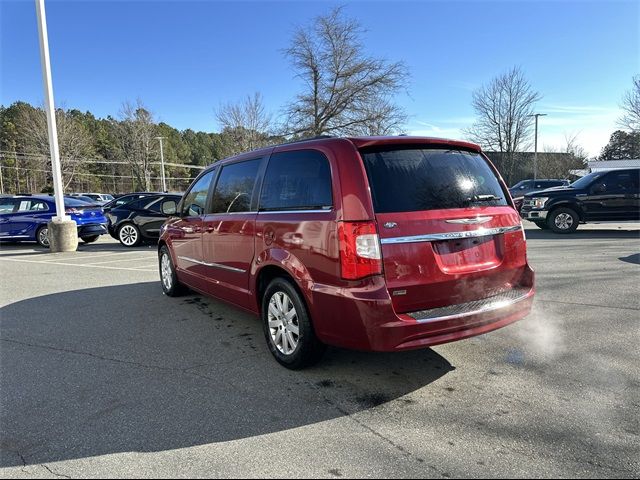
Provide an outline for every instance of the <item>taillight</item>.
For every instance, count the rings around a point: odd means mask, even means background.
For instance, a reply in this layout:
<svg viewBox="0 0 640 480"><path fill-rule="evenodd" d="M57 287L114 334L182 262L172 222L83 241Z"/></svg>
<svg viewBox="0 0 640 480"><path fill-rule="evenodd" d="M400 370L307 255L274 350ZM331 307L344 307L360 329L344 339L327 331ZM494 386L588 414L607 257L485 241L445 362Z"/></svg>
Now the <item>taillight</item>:
<svg viewBox="0 0 640 480"><path fill-rule="evenodd" d="M379 237L375 223L371 222L340 222L338 229L340 245L341 272L344 279L354 280L382 273L382 260Z"/></svg>

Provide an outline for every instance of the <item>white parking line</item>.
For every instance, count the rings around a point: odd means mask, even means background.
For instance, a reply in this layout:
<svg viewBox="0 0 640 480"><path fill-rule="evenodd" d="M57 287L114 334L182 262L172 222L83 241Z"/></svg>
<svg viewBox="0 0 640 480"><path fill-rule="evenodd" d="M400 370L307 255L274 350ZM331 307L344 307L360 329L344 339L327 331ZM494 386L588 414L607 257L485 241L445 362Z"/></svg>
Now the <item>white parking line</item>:
<svg viewBox="0 0 640 480"><path fill-rule="evenodd" d="M93 262L87 263L93 265L98 265L111 263L124 262L125 262L148 261L155 257L149 257L129 258L121 259L105 261L103 262Z"/></svg>
<svg viewBox="0 0 640 480"><path fill-rule="evenodd" d="M104 257L117 256L121 256L129 254L140 253L142 252L138 251L126 251L124 252L111 253L103 254L98 253L100 252L90 253L86 252L88 254L82 255L78 253L86 253L84 252L77 252L73 254L75 256L65 259L66 261L75 260L83 260L89 258L94 258L98 259ZM57 258L52 259L42 260L42 263L49 263L57 261Z"/></svg>
<svg viewBox="0 0 640 480"><path fill-rule="evenodd" d="M42 261L7 258L0 258L0 261L8 261L28 263L39 264L52 265L69 266L78 267L99 269L122 270L128 271L151 272L156 272L156 269L136 268L117 267L113 267L101 265L83 264L66 263L62 262Z"/></svg>

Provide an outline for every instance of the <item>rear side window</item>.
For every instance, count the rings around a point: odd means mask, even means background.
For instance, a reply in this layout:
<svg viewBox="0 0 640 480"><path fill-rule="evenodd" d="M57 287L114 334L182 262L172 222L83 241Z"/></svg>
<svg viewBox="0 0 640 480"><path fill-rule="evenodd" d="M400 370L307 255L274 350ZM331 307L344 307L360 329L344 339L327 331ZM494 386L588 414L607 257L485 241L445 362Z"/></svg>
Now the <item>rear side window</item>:
<svg viewBox="0 0 640 480"><path fill-rule="evenodd" d="M369 150L361 152L369 180L375 211L379 213L390 213L442 209L461 208L473 206L504 206L508 205L505 195L497 178L485 160L480 154L458 150L420 149L399 149Z"/></svg>
<svg viewBox="0 0 640 480"><path fill-rule="evenodd" d="M184 199L182 206L182 212L184 216L199 216L204 214L209 190L216 170L211 170L198 179L187 194Z"/></svg>
<svg viewBox="0 0 640 480"><path fill-rule="evenodd" d="M275 154L270 158L264 180L260 198L260 211L295 210L326 209L332 208L332 188L330 167L327 159L321 152L310 150L287 152Z"/></svg>
<svg viewBox="0 0 640 480"><path fill-rule="evenodd" d="M614 193L620 193L635 192L639 190L640 170L634 172L633 171L615 172L609 173L603 180L607 187L607 191Z"/></svg>
<svg viewBox="0 0 640 480"><path fill-rule="evenodd" d="M261 161L261 159L256 159L227 165L222 168L215 190L212 204L211 213L238 213L251 211L251 202L253 191Z"/></svg>

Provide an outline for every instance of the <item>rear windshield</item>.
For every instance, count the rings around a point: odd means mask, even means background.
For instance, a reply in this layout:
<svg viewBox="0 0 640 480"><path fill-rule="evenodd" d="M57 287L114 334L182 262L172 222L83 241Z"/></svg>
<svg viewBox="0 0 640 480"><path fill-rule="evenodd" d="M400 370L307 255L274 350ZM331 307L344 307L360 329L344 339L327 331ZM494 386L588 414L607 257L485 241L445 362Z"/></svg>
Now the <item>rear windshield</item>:
<svg viewBox="0 0 640 480"><path fill-rule="evenodd" d="M508 206L506 197L497 178L484 158L477 153L458 150L451 150L420 148L369 150L361 152L371 187L375 211L379 213L388 213L457 208L476 206Z"/></svg>

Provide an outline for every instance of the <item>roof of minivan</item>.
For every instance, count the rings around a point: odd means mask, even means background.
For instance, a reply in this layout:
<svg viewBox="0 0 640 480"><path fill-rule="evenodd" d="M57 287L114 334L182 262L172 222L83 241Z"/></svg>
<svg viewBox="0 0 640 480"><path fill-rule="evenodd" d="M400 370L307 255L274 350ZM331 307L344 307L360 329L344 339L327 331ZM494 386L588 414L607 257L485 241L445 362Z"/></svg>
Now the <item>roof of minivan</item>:
<svg viewBox="0 0 640 480"><path fill-rule="evenodd" d="M243 153L230 157L225 158L208 166L204 173L212 168L216 165L241 160L246 160L258 156L268 154L278 149L291 149L298 145L303 146L309 146L326 144L338 141L342 142L346 141L351 142L357 149L369 147L389 145L405 145L409 144L422 145L439 145L451 147L456 147L478 152L481 152L481 147L476 144L464 141L432 137L399 135L401 136L373 136L351 137L337 137L325 136L300 140L266 147Z"/></svg>
<svg viewBox="0 0 640 480"><path fill-rule="evenodd" d="M432 137L414 136L402 136L379 136L357 137L347 137L357 148L361 148L384 145L395 145L418 144L441 145L458 147L480 152L482 148L478 145L470 142L448 139Z"/></svg>

